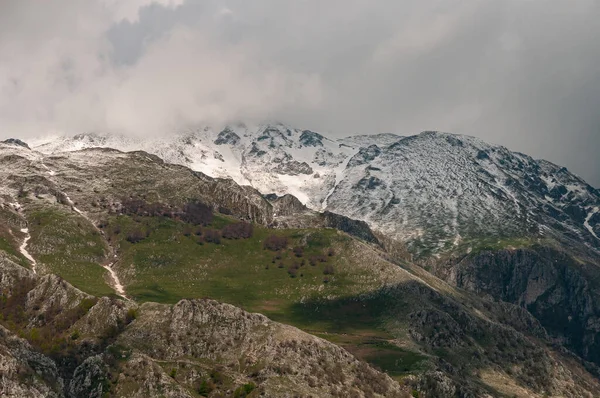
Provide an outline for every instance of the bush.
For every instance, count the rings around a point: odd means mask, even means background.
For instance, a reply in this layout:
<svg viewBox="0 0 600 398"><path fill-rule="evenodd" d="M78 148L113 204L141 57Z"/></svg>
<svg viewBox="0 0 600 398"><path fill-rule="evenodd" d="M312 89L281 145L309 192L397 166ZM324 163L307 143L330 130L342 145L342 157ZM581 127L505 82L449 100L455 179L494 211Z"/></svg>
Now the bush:
<svg viewBox="0 0 600 398"><path fill-rule="evenodd" d="M204 233L204 241L209 243L220 244L221 242L221 235L219 231L211 229L207 229Z"/></svg>
<svg viewBox="0 0 600 398"><path fill-rule="evenodd" d="M135 229L127 234L126 240L129 242L134 244L139 242L143 240L146 236L146 235L143 231L139 229Z"/></svg>
<svg viewBox="0 0 600 398"><path fill-rule="evenodd" d="M168 206L164 204L158 203L148 203L141 198L137 198L129 197L121 200L121 212L128 215L147 216L163 216L172 217L172 212Z"/></svg>
<svg viewBox="0 0 600 398"><path fill-rule="evenodd" d="M127 311L126 318L126 323L128 324L135 320L137 316L137 310L133 308L131 308Z"/></svg>
<svg viewBox="0 0 600 398"><path fill-rule="evenodd" d="M325 275L333 275L334 273L334 267L330 264L329 264L325 266L323 273Z"/></svg>
<svg viewBox="0 0 600 398"><path fill-rule="evenodd" d="M205 396L209 395L216 387L213 381L211 380L203 379L198 388L198 393Z"/></svg>
<svg viewBox="0 0 600 398"><path fill-rule="evenodd" d="M218 212L225 215L231 215L233 214L231 210L225 207L220 206L218 209Z"/></svg>
<svg viewBox="0 0 600 398"><path fill-rule="evenodd" d="M268 236L263 243L263 248L266 249L273 251L278 251L286 248L288 244L288 238L284 236L272 235Z"/></svg>
<svg viewBox="0 0 600 398"><path fill-rule="evenodd" d="M239 238L246 239L252 237L253 232L253 228L252 224L245 222L235 223L226 225L222 230L222 237L228 239L241 239Z"/></svg>
<svg viewBox="0 0 600 398"><path fill-rule="evenodd" d="M209 225L213 219L213 215L212 210L209 206L197 201L193 201L188 203L184 206L183 211L181 215L181 219L186 222L196 225Z"/></svg>
<svg viewBox="0 0 600 398"><path fill-rule="evenodd" d="M245 384L242 386L237 388L234 392L234 398L242 398L247 397L250 393L256 389L256 385L252 382Z"/></svg>
<svg viewBox="0 0 600 398"><path fill-rule="evenodd" d="M334 256L335 254L335 252L333 248L329 248L327 251L327 255L330 257Z"/></svg>
<svg viewBox="0 0 600 398"><path fill-rule="evenodd" d="M293 248L294 255L297 257L302 257L304 253L304 248L301 246L297 246Z"/></svg>
<svg viewBox="0 0 600 398"><path fill-rule="evenodd" d="M315 266L318 262L322 263L327 261L327 258L323 255L314 255L309 258L309 262L311 266Z"/></svg>

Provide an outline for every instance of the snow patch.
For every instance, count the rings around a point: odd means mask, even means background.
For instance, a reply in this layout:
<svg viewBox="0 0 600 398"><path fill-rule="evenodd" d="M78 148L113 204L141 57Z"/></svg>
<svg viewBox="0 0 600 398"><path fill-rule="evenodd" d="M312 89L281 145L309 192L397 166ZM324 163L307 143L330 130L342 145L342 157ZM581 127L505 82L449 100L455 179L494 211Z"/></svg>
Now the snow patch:
<svg viewBox="0 0 600 398"><path fill-rule="evenodd" d="M32 270L34 274L38 272L36 272L36 267L37 263L33 256L28 252L27 247L28 243L31 238L28 228L22 228L20 231L25 234L26 234L26 236L23 242L19 248L19 250L24 257L25 257L31 262L32 266Z"/></svg>
<svg viewBox="0 0 600 398"><path fill-rule="evenodd" d="M103 269L104 267L109 273L113 282L113 286L115 290L120 296L125 297L126 297L124 287L121 283L115 271L114 271L112 267L115 263L111 263L107 265L103 265Z"/></svg>
<svg viewBox="0 0 600 398"><path fill-rule="evenodd" d="M54 176L56 174L55 171L51 170L49 167L42 162L41 164L43 168L47 170L48 173L52 176Z"/></svg>
<svg viewBox="0 0 600 398"><path fill-rule="evenodd" d="M588 214L584 223L584 227L597 239L600 240L600 238L597 236L589 222L594 215L600 210L600 208L596 207L595 206Z"/></svg>
<svg viewBox="0 0 600 398"><path fill-rule="evenodd" d="M74 211L83 216L87 219L87 216L84 215L81 210L80 210L75 206L73 201L68 197L70 196L65 195L65 197L68 203ZM89 222L89 219L88 220Z"/></svg>

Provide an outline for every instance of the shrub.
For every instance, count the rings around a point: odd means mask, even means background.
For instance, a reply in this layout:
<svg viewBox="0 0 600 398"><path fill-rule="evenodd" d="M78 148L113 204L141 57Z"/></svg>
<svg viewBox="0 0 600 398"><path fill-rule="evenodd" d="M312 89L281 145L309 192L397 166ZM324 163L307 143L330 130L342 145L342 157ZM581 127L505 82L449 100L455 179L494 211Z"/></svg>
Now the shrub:
<svg viewBox="0 0 600 398"><path fill-rule="evenodd" d="M228 239L241 239L239 238L246 239L252 237L253 232L253 228L252 224L245 222L235 223L226 225L222 230L222 237Z"/></svg>
<svg viewBox="0 0 600 398"><path fill-rule="evenodd" d="M298 246L294 247L293 251L296 257L302 257L304 253L304 248L301 246Z"/></svg>
<svg viewBox="0 0 600 398"><path fill-rule="evenodd" d="M208 242L209 243L220 244L221 242L221 235L219 231L211 229L207 229L204 233L204 241Z"/></svg>
<svg viewBox="0 0 600 398"><path fill-rule="evenodd" d="M309 258L310 265L315 266L318 262L322 263L327 261L327 258L323 255L314 255Z"/></svg>
<svg viewBox="0 0 600 398"><path fill-rule="evenodd" d="M278 251L286 248L288 244L288 240L287 237L283 236L273 235L268 236L263 243L263 248L266 249L273 251Z"/></svg>
<svg viewBox="0 0 600 398"><path fill-rule="evenodd" d="M234 398L242 398L247 397L250 393L256 389L256 385L252 382L245 384L242 386L237 388L234 392Z"/></svg>
<svg viewBox="0 0 600 398"><path fill-rule="evenodd" d="M210 394L215 388L216 387L213 381L211 380L203 379L199 386L197 391L200 395L204 395L206 396Z"/></svg>
<svg viewBox="0 0 600 398"><path fill-rule="evenodd" d="M335 254L335 252L333 248L329 248L327 251L327 255L330 257L334 256Z"/></svg>
<svg viewBox="0 0 600 398"><path fill-rule="evenodd" d="M334 273L334 267L330 264L329 264L325 266L323 273L325 275L333 275Z"/></svg>
<svg viewBox="0 0 600 398"><path fill-rule="evenodd" d="M135 229L127 234L126 240L129 242L134 244L139 242L143 240L146 236L146 235L143 231L139 229Z"/></svg>
<svg viewBox="0 0 600 398"><path fill-rule="evenodd" d="M192 224L197 225L208 225L213 221L213 216L212 209L208 206L198 201L191 201L184 206L183 211L181 215L181 219Z"/></svg>
<svg viewBox="0 0 600 398"><path fill-rule="evenodd" d="M218 212L225 215L231 215L233 214L231 210L227 208L221 206L218 208Z"/></svg>
<svg viewBox="0 0 600 398"><path fill-rule="evenodd" d="M126 316L126 323L128 324L135 320L137 316L137 310L133 308L131 308L127 311Z"/></svg>
<svg viewBox="0 0 600 398"><path fill-rule="evenodd" d="M289 275L291 278L295 278L297 274L297 269L292 267L289 267L287 271Z"/></svg>
<svg viewBox="0 0 600 398"><path fill-rule="evenodd" d="M129 197L121 200L121 212L128 215L147 216L172 216L172 212L167 205L159 203L147 203L143 198L139 198Z"/></svg>
<svg viewBox="0 0 600 398"><path fill-rule="evenodd" d="M210 376L214 383L219 384L223 383L224 379L224 376L222 372L221 371L222 368L218 366L218 367L213 369L210 374Z"/></svg>

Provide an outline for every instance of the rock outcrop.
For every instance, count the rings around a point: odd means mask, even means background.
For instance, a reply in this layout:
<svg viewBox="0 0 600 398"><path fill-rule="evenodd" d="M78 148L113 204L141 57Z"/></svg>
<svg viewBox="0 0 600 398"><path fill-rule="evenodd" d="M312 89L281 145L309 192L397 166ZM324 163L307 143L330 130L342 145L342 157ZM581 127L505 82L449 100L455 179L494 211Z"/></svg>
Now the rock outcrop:
<svg viewBox="0 0 600 398"><path fill-rule="evenodd" d="M530 248L487 251L443 262L434 267L434 273L454 285L473 292L517 305L533 314L551 335L586 359L600 365L600 311L597 284L597 271L594 265L574 259L566 253L549 247L535 246Z"/></svg>

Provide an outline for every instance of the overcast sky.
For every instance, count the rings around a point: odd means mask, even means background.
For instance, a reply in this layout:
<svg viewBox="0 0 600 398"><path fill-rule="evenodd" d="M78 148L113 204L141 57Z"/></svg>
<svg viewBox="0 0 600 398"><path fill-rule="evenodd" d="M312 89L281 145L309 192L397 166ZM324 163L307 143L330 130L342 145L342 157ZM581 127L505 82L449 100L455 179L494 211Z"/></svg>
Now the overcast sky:
<svg viewBox="0 0 600 398"><path fill-rule="evenodd" d="M467 134L566 166L600 188L600 2L593 0L483 0L479 1L397 0L84 0L0 0L0 137L35 137L49 132L114 131L139 134L165 134L184 127L238 121L255 122L275 120L337 136L385 132L407 135L428 129Z"/></svg>

